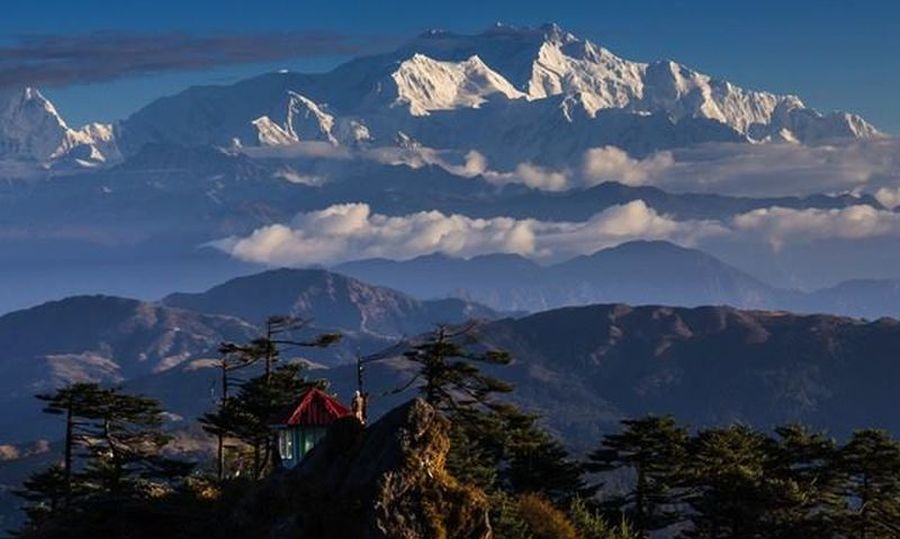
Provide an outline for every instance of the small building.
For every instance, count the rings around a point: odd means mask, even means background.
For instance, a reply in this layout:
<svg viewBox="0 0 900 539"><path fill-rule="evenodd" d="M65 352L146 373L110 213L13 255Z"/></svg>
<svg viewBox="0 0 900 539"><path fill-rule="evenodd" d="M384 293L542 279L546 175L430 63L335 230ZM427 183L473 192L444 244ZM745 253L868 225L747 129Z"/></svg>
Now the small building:
<svg viewBox="0 0 900 539"><path fill-rule="evenodd" d="M329 425L338 419L352 415L349 409L332 396L317 388L311 388L301 396L297 405L290 408L274 420L274 426L277 432L278 450L282 466L286 468L294 468L303 458L324 436Z"/></svg>

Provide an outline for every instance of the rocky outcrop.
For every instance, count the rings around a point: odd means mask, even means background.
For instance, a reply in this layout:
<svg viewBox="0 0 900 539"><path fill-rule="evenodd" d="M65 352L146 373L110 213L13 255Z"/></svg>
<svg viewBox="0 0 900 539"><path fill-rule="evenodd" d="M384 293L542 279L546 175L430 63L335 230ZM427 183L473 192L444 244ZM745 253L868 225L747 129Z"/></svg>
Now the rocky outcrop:
<svg viewBox="0 0 900 539"><path fill-rule="evenodd" d="M365 431L352 417L341 420L332 425L326 437L307 457L301 466L274 479L235 513L234 536L277 537L311 537L383 539L452 538L467 539L488 539L493 537L488 516L488 503L485 494L476 488L460 483L444 469L444 461L450 446L447 420L421 400L415 400L394 409Z"/></svg>

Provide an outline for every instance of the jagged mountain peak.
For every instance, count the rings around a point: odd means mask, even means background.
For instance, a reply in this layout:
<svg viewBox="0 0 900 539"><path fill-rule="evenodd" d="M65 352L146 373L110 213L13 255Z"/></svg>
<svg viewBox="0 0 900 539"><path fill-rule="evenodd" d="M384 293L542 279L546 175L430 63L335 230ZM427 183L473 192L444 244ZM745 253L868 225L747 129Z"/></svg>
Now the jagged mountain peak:
<svg viewBox="0 0 900 539"><path fill-rule="evenodd" d="M0 156L6 157L44 161L55 157L64 150L70 130L51 102L42 95L37 89L28 87L0 89Z"/></svg>
<svg viewBox="0 0 900 539"><path fill-rule="evenodd" d="M311 141L326 142L334 146L343 145L355 146L369 142L372 136L364 122L353 117L338 118L329 112L330 108L327 104L316 101L296 91L287 90L277 110L254 119L249 123L253 126L258 144L265 146L284 146L303 141Z"/></svg>
<svg viewBox="0 0 900 539"><path fill-rule="evenodd" d="M0 88L0 161L6 160L30 163L41 169L50 167L59 162L65 162L83 167L90 167L118 159L118 153L115 147L113 129L109 124L91 123L79 129L70 128L52 102L36 88L28 86Z"/></svg>
<svg viewBox="0 0 900 539"><path fill-rule="evenodd" d="M157 102L124 122L122 146L132 151L148 142L228 146L235 138L245 145L292 144L299 140L323 140L340 144L391 145L400 131L431 149L462 151L477 150L496 166L512 168L525 161L552 166L570 166L590 147L615 145L636 156L697 143L729 141L818 143L833 138L861 138L878 136L878 131L859 116L845 113L821 114L805 106L799 97L749 90L668 59L649 63L628 60L603 47L552 24L535 27L496 26L481 33L467 34L431 29L391 52L352 60L325 74L290 73L259 77L225 87L197 88ZM304 121L308 136L298 133L296 122L287 122L291 115Z"/></svg>
<svg viewBox="0 0 900 539"><path fill-rule="evenodd" d="M477 108L494 97L501 96L507 99L518 99L526 96L501 75L494 71L476 54L458 62L436 60L424 54L416 53L408 59L400 63L397 69L390 75L397 96L391 105L407 107L412 116L425 116L436 110L450 110L460 108Z"/></svg>
<svg viewBox="0 0 900 539"><path fill-rule="evenodd" d="M705 118L723 123L754 142L789 137L802 142L814 142L832 137L874 137L879 132L859 116L845 113L821 114L806 107L799 97L744 89L726 80L701 73L673 60L663 60L645 63L626 60L603 47L566 31L556 24L549 23L536 28L499 25L479 34L471 35L440 33L427 40L415 40L399 52L417 51L438 59L455 59L476 55L531 99L541 99L555 95L588 94L592 116L602 109L622 109L638 113L662 113L675 118Z"/></svg>

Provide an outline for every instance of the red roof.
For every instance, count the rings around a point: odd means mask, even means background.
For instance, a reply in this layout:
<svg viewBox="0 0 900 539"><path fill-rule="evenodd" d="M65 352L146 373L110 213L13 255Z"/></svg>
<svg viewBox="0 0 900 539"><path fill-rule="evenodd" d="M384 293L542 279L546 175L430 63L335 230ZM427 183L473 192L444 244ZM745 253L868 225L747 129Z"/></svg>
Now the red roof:
<svg viewBox="0 0 900 539"><path fill-rule="evenodd" d="M323 391L316 388L310 388L301 398L299 404L285 415L287 419L278 423L293 426L326 426L343 417L351 415L351 411L336 399Z"/></svg>

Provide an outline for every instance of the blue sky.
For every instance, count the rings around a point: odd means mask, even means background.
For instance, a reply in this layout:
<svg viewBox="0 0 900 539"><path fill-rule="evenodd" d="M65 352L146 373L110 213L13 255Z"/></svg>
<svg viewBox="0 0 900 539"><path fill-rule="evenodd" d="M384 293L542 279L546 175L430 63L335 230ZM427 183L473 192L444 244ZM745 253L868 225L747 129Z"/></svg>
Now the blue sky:
<svg viewBox="0 0 900 539"><path fill-rule="evenodd" d="M285 32L302 30L329 31L354 36L376 35L397 41L431 27L464 32L476 32L498 21L519 25L535 25L551 21L633 60L670 58L745 86L800 95L811 105L823 110L844 109L859 113L888 132L900 133L900 59L900 2L882 1L688 1L519 0L438 2L387 0L348 1L272 0L241 1L213 0L150 1L46 0L39 2L5 2L0 10L0 42L13 43L17 36L36 34L64 35L110 30L147 33L179 31L192 34ZM285 67L297 70L325 70L341 61L342 57L319 57L132 78L114 82L44 89L71 122L120 119L158 96L174 93L189 85L226 83L264 71Z"/></svg>

